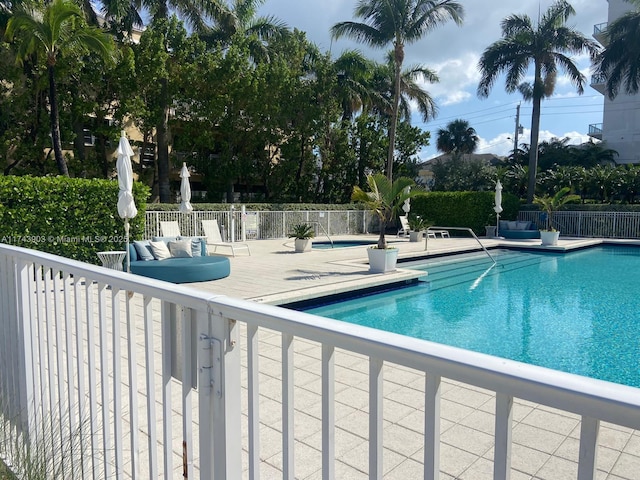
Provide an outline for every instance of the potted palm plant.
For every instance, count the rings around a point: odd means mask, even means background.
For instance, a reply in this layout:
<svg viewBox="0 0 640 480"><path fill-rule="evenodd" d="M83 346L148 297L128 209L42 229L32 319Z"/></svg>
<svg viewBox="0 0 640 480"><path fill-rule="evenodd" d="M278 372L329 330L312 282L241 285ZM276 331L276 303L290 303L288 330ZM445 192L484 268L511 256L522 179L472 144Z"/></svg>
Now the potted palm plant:
<svg viewBox="0 0 640 480"><path fill-rule="evenodd" d="M406 200L425 193L417 188L406 189L415 186L415 182L408 177L401 177L392 182L382 173L367 175L367 185L369 191L365 191L356 185L353 190L352 200L361 203L373 214L378 218L380 227L380 235L376 246L368 248L370 271L374 273L382 273L395 270L397 261L398 249L388 247L385 237L386 227L397 215Z"/></svg>
<svg viewBox="0 0 640 480"><path fill-rule="evenodd" d="M538 205L546 214L546 228L540 230L542 245L557 245L557 243L560 233L555 227L553 219L554 212L564 205L569 202L575 201L581 198L577 195L570 194L570 187L564 187L558 191L555 195L551 196L547 194L541 197L537 196L534 197L534 204Z"/></svg>
<svg viewBox="0 0 640 480"><path fill-rule="evenodd" d="M302 252L309 251L312 247L312 239L315 235L315 231L312 225L304 223L302 224L298 224L293 226L291 231L289 234L289 238L295 238L295 252Z"/></svg>
<svg viewBox="0 0 640 480"><path fill-rule="evenodd" d="M417 215L410 214L408 217L408 221L410 230L409 234L410 242L417 242L421 240L425 230L432 224L425 219Z"/></svg>

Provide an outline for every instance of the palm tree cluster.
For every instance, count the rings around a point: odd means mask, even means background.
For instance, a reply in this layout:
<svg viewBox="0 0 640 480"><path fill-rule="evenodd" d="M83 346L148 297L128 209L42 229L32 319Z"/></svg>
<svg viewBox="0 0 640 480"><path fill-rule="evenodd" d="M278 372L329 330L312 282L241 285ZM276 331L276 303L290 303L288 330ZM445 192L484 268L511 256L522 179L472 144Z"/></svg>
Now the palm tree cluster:
<svg viewBox="0 0 640 480"><path fill-rule="evenodd" d="M527 199L528 203L532 203L535 191L538 160L538 141L540 126L541 100L552 93L559 68L565 73L579 94L583 93L586 80L571 58L572 54L588 53L594 60L599 51L597 44L580 33L566 25L567 20L576 13L572 6L564 0L559 0L544 13L536 24L527 15L512 15L502 20L502 38L488 47L484 52L479 62L479 67L482 76L478 89L478 96L487 97L500 75L505 74L505 88L510 94L519 90L525 94L525 98L531 98L533 105L531 123L531 134ZM533 66L534 76L533 84L528 88L522 83L528 73L530 64Z"/></svg>
<svg viewBox="0 0 640 480"><path fill-rule="evenodd" d="M349 202L353 185L365 186L368 172L384 172L392 182L394 170L415 178L417 152L430 141L429 133L410 125L412 105L416 105L425 122L437 114L435 101L422 85L439 81L436 73L425 65L405 65L405 47L419 41L436 28L448 23L461 24L465 13L461 2L450 0L357 0L352 21L339 22L330 29L334 38L349 37L369 46L388 49L386 62L377 63L350 49L335 59L307 40L304 32L293 30L273 16L257 16L263 0L147 0L141 2L103 1L100 20L90 1L0 0L0 32L4 41L0 50L0 151L5 173L51 174L51 155L58 174L110 177L115 167L108 151L122 128L133 123L142 133L139 176L150 184L161 201L171 200L170 176L173 165L188 161L203 174L211 199L257 198L273 201ZM476 93L486 98L504 73L506 92L519 92L533 104L528 166L517 166L529 174L524 192L532 201L539 166L546 167L544 149L539 147L541 100L553 94L558 75L562 71L581 94L586 80L573 61L573 55L587 53L607 79L608 95L637 92L640 83L639 50L636 39L640 28L640 12L632 12L608 27L609 47L601 53L595 43L566 25L575 11L566 0L558 0L535 22L526 15L513 14L502 21L502 38L485 49L478 66L482 76ZM466 121L457 120L438 132L438 148L457 157L474 151L479 138ZM97 147L89 155L83 146L89 130ZM144 11L150 22L142 28ZM524 82L531 70L533 82Z"/></svg>
<svg viewBox="0 0 640 480"><path fill-rule="evenodd" d="M258 9L265 0L204 0L146 0L142 2L102 1L101 22L89 2L78 5L72 0L30 3L28 12L21 2L3 2L0 21L5 44L0 56L0 68L7 82L0 84L2 108L0 123L5 173L53 174L48 161L53 151L59 175L113 176L114 163L109 154L110 145L127 124L135 124L142 133L140 177L154 186L156 197L165 202L171 200L170 175L173 163L189 160L205 177L205 186L215 199L227 194L227 201L235 201L237 193L259 195L265 200L349 202L352 185L365 185L367 172L386 169L391 177L394 161L401 172L414 176L417 153L429 140L428 133L410 125L411 104L417 104L425 121L435 116L436 104L421 84L437 82L437 75L424 65L402 66L404 43L411 43L449 18L459 23L463 9L451 0L398 2L390 12L383 2L371 2L367 20L375 17L380 36L373 44L394 46L385 63L372 62L357 51L346 51L335 60L305 39L304 33L291 29L273 16L258 17ZM416 13L421 17L412 25L394 28L390 13L406 20ZM87 156L84 141L89 130L95 149ZM337 36L354 32L337 25L332 33ZM47 92L40 87L48 70L51 87ZM43 111L51 117L50 128L43 128ZM22 61L21 69L12 67L14 57ZM144 11L150 20L142 31Z"/></svg>

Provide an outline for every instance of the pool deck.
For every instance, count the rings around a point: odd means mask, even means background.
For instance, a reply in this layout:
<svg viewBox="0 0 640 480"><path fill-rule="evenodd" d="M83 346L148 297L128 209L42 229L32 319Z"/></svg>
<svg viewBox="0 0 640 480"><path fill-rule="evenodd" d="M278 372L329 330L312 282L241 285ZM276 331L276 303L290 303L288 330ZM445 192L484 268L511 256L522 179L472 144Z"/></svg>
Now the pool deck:
<svg viewBox="0 0 640 480"><path fill-rule="evenodd" d="M243 254L231 258L231 276L221 280L189 284L195 288L218 294L276 305L391 283L411 280L422 274L402 268L402 261L480 249L474 238L429 238L425 252L425 242L412 243L405 238L388 235L387 241L400 249L398 270L384 274L369 274L365 246L294 253L293 239L249 241L251 256ZM469 385L443 380L441 407L441 479L485 480L493 478L493 440L495 397L493 393ZM511 480L576 479L580 426L579 416L526 401L515 399ZM399 366L385 365L385 412L384 479L422 479L422 427L424 423L424 374ZM342 351L336 359L336 479L366 479L368 460L368 409L367 358ZM295 379L302 396L296 399L296 479L320 479L321 417L320 377L318 370L319 346L297 339L295 348L297 357ZM278 415L281 408L279 374L280 345L277 334L267 332L261 339L261 367L266 379L261 388L262 448L261 479L282 479L281 425ZM601 480L640 480L640 431L603 423L600 429L596 479ZM481 237L484 247L513 246L540 250L540 240L505 240ZM599 244L603 240L561 238L556 250L577 249ZM608 240L607 242L640 244L637 242ZM334 240L347 240L355 237L335 237ZM358 239L378 237L360 235Z"/></svg>

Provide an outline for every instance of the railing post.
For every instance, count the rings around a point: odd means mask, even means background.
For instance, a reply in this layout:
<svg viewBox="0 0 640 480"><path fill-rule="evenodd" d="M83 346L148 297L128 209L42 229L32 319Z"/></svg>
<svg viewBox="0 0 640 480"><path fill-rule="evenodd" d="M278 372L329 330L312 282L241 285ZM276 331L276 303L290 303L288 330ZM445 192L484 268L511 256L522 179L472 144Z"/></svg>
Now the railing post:
<svg viewBox="0 0 640 480"><path fill-rule="evenodd" d="M32 360L35 354L31 349L32 345L31 340L32 336L31 323L32 316L29 294L30 289L29 285L30 281L29 268L24 260L17 261L15 290L17 298L17 309L15 318L19 337L19 346L21 355L17 358L18 366L18 393L20 400L20 412L22 432L31 434L34 427L35 401L33 387L33 369Z"/></svg>
<svg viewBox="0 0 640 480"><path fill-rule="evenodd" d="M578 464L578 480L592 480L596 477L597 457L599 429L600 422L596 419L584 416L581 420L580 442Z"/></svg>
<svg viewBox="0 0 640 480"><path fill-rule="evenodd" d="M222 317L221 313L211 306L206 319L198 318L199 333L198 350L199 378L198 382L199 406L201 477L216 480L238 479L242 477L241 404L241 390L240 347L238 343L237 321ZM198 312L198 317L204 317L203 313Z"/></svg>

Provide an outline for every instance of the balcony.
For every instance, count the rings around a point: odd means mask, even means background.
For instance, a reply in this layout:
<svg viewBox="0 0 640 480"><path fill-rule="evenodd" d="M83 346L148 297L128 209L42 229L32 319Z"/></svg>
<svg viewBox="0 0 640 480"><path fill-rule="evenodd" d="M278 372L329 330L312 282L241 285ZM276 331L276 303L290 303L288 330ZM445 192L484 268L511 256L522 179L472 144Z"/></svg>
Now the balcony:
<svg viewBox="0 0 640 480"><path fill-rule="evenodd" d="M605 75L599 74L591 75L590 86L596 90L600 93L604 95L606 90L606 79Z"/></svg>
<svg viewBox="0 0 640 480"><path fill-rule="evenodd" d="M604 22L599 24L594 25L594 29L593 36L600 44L606 47L608 42L607 39L606 30L609 22Z"/></svg>
<svg viewBox="0 0 640 480"><path fill-rule="evenodd" d="M589 125L588 134L590 137L600 140L602 140L603 128L603 124L601 123L597 123L599 124L591 124Z"/></svg>

